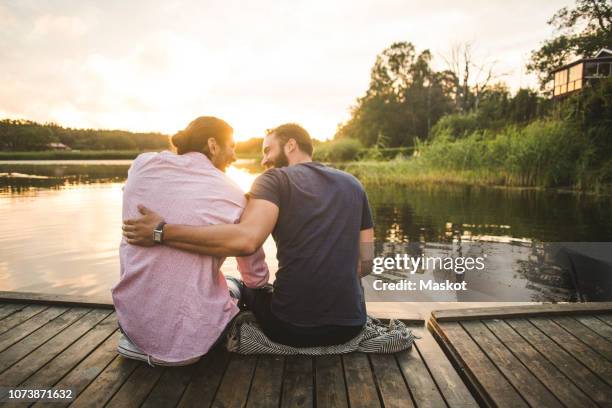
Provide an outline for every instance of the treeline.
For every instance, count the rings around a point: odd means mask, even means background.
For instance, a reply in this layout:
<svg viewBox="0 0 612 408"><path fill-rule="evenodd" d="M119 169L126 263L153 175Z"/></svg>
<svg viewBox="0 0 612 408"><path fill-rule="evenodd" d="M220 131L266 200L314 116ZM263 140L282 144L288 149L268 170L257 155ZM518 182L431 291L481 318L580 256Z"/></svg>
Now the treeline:
<svg viewBox="0 0 612 408"><path fill-rule="evenodd" d="M500 129L511 124L523 125L550 114L553 105L551 100L530 89L520 89L513 95L503 83L471 88L462 83L455 72L448 70L437 72L431 69L431 55L428 49L416 56L414 47L410 42L394 43L378 56L371 73L370 85L364 96L359 98L351 110L351 118L339 127L333 139L355 139L365 147L393 148L414 146L416 142L428 140L451 120L456 127L464 120L466 134L478 129Z"/></svg>
<svg viewBox="0 0 612 408"><path fill-rule="evenodd" d="M599 0L578 0L574 8L565 7L559 10L549 22L559 33L532 53L527 69L537 74L541 85L540 92L529 89L520 89L512 95L500 79L502 75L496 73L494 64L476 60L472 54L471 43L453 47L452 54L444 58L449 68L441 71L432 70L432 56L429 50L417 53L414 45L408 42L394 43L378 55L371 70L369 87L351 109L351 118L338 127L334 139L354 139L364 147L390 148L415 146L417 142L431 140L451 126L453 137L467 136L476 131L501 131L508 126L525 126L533 121L554 118L564 120L556 114L556 107L549 90L552 70L576 58L593 56L598 50L612 45L612 4Z"/></svg>
<svg viewBox="0 0 612 408"><path fill-rule="evenodd" d="M261 153L262 149L263 138L259 137L255 137L243 142L237 142L235 150L236 154L241 155L256 155Z"/></svg>
<svg viewBox="0 0 612 408"><path fill-rule="evenodd" d="M0 121L0 153L0 159L29 159L33 158L60 159L81 158L79 159L98 158L128 159L135 157L140 151L158 151L172 148L169 136L157 132L139 133L120 130L82 129L65 128L57 124L40 124L33 121L5 119ZM236 144L236 153L240 155L253 156L261 154L263 138L253 138ZM73 150L79 150L78 154L65 151L51 151L62 148L51 145L58 142ZM34 155L24 152L40 152Z"/></svg>
<svg viewBox="0 0 612 408"><path fill-rule="evenodd" d="M27 120L16 120L6 119L0 121L0 151L41 151L53 149L51 143L61 143L74 150L100 151L105 150L135 150L139 151L168 149L170 145L168 136L163 134L154 132L146 133L138 133L120 130L81 129L65 128L56 124L41 124Z"/></svg>
<svg viewBox="0 0 612 408"><path fill-rule="evenodd" d="M370 85L364 96L357 99L350 119L339 127L334 140L321 147L322 155L330 160L349 162L343 166L369 183L460 182L519 186L566 187L594 191L612 192L612 78L603 78L562 99L553 99L549 91L550 70L579 57L592 57L598 50L612 45L612 5L608 2L593 0L578 0L576 6L559 10L549 23L562 32L533 52L528 68L540 77L541 90L520 89L512 95L503 83L488 81L496 76L489 69L486 82L468 82L467 67L475 68L468 49L463 47L449 70L436 72L430 68L430 54L426 50L417 56L411 43L397 43L382 52L377 58L371 73ZM390 163L379 153L397 147L413 147L415 152L409 159L402 152ZM465 67L463 72L456 67Z"/></svg>

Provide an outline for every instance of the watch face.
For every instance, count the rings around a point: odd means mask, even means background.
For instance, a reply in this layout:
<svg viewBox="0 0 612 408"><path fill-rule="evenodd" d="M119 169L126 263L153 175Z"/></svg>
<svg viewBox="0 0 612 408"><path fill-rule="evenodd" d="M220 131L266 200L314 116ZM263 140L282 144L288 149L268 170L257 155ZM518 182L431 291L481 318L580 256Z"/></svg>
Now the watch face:
<svg viewBox="0 0 612 408"><path fill-rule="evenodd" d="M154 231L154 241L156 242L160 242L161 240L161 232L159 231Z"/></svg>

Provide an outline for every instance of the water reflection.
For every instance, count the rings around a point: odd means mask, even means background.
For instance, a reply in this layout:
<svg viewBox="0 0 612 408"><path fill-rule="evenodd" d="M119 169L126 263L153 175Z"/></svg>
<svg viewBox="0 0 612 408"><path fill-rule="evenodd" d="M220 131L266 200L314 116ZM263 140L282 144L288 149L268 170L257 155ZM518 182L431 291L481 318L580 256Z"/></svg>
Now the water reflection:
<svg viewBox="0 0 612 408"><path fill-rule="evenodd" d="M407 245L412 254L428 255L485 252L491 254L490 269L495 272L475 279L474 292L459 300L502 300L510 294L520 294L522 300L577 300L582 294L577 289L579 285L568 266L559 265L548 243L563 241L612 241L612 216L609 198L593 197L532 190L430 185L407 188L366 186L375 222L375 235L386 247L379 248L379 253L393 254L401 250L393 245ZM121 189L131 161L92 161L0 162L0 289L90 295L105 295L118 276L118 247L120 240ZM247 191L261 169L256 162L243 160L228 169L227 174ZM419 271L415 278L437 280L469 278L452 276L444 270ZM270 238L264 246L272 272L276 270L275 246ZM229 258L223 266L224 273L236 274L236 262ZM403 278L402 272L389 271L382 278L391 281ZM443 298L419 300L449 300Z"/></svg>
<svg viewBox="0 0 612 408"><path fill-rule="evenodd" d="M394 186L378 187L374 189L366 187L376 222L376 236L388 242L409 242L417 240L448 242L455 238L491 240L509 242L532 240L553 242L566 241L586 241L591 242L612 241L612 198L546 191L450 185L424 185L407 188L398 188Z"/></svg>
<svg viewBox="0 0 612 408"><path fill-rule="evenodd" d="M483 259L484 269L477 269L459 270L445 269L440 264L430 263L426 266L422 264L415 272L395 268L386 270L382 273L368 277L365 287L371 301L519 301L523 302L597 300L592 289L576 285L573 271L565 262L564 253L559 253L563 246L549 243L524 243L511 245L497 242L469 242L455 241L448 243L418 243L405 244L381 243L377 249L377 256L386 257L394 257L398 254L405 254L416 259L457 259L462 258ZM415 282L415 286L419 287L421 281L446 282L457 283L466 282L467 291L413 291L409 293L389 292L376 293L373 289L373 283L376 279L386 282L400 282L404 280Z"/></svg>
<svg viewBox="0 0 612 408"><path fill-rule="evenodd" d="M113 281L118 270L117 249L121 238L120 223L122 183L107 183L77 186L67 185L59 189L31 189L22 194L2 193L0 201L0 217L3 223L0 238L0 287L4 290L16 290L40 292L56 292L88 295L98 294Z"/></svg>

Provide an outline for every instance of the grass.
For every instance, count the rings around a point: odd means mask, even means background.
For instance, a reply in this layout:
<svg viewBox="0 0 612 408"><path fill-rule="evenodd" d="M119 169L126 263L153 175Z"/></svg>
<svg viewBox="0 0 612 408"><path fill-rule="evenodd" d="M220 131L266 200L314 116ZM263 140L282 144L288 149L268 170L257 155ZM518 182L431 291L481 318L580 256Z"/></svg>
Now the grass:
<svg viewBox="0 0 612 408"><path fill-rule="evenodd" d="M392 185L398 187L409 187L429 185L462 185L485 186L528 189L545 189L550 188L561 191L573 191L605 195L612 195L612 184L597 184L590 186L551 186L523 183L514 175L503 170L473 170L451 171L439 169L429 168L417 159L404 159L384 162L376 161L364 161L333 164L334 166L355 176L367 187L382 187Z"/></svg>
<svg viewBox="0 0 612 408"><path fill-rule="evenodd" d="M606 194L612 194L612 162L598 159L598 148L591 138L575 129L557 121L537 121L523 128L509 127L493 135L474 133L458 140L437 139L432 142L418 146L418 156L384 161L368 160L335 164L340 168L356 176L366 185L410 185L424 183L466 184L578 190Z"/></svg>

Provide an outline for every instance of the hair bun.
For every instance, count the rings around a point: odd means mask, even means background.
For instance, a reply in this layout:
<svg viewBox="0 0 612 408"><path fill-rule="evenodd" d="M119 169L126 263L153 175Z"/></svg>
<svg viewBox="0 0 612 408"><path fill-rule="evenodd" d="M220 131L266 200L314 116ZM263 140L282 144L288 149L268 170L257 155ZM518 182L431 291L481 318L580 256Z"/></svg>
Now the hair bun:
<svg viewBox="0 0 612 408"><path fill-rule="evenodd" d="M182 154L182 153L185 149L187 146L186 145L188 141L187 134L184 130L182 130L173 135L171 139L172 144L176 147L177 151L178 154Z"/></svg>
<svg viewBox="0 0 612 408"><path fill-rule="evenodd" d="M209 156L208 145L208 139L213 138L221 145L225 144L233 132L233 129L224 121L215 117L209 117L203 116L197 118L191 122L185 129L178 132L171 138L172 144L177 148L177 154L183 154L194 151L202 153Z"/></svg>

